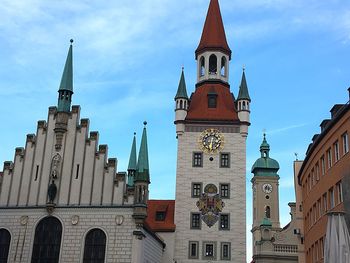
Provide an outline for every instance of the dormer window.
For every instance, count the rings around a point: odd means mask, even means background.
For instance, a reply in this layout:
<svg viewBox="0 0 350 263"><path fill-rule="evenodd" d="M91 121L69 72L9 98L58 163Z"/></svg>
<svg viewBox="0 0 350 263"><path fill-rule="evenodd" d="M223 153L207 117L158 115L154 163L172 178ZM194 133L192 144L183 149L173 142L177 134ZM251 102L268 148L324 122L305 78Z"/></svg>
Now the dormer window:
<svg viewBox="0 0 350 263"><path fill-rule="evenodd" d="M208 95L208 108L216 108L217 106L217 93L215 92L209 92Z"/></svg>
<svg viewBox="0 0 350 263"><path fill-rule="evenodd" d="M156 212L156 216L155 220L158 221L165 221L166 212L164 211L158 211Z"/></svg>

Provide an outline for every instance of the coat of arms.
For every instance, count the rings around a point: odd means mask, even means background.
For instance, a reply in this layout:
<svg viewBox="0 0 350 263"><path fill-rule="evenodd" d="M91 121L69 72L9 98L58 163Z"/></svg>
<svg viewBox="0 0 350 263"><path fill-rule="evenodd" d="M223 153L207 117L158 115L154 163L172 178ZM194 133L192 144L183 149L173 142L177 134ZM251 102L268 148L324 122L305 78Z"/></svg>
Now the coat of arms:
<svg viewBox="0 0 350 263"><path fill-rule="evenodd" d="M202 220L210 227L211 227L217 222L219 218L219 213L223 211L222 210L225 204L224 203L217 192L217 188L216 186L212 184L208 184L205 188L199 200L196 204L200 211Z"/></svg>

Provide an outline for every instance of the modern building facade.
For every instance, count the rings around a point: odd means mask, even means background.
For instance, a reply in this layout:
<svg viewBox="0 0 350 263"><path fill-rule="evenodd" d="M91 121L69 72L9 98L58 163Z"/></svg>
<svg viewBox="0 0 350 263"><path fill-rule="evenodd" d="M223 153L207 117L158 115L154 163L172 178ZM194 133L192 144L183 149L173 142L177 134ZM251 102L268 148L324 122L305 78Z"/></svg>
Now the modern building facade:
<svg viewBox="0 0 350 263"><path fill-rule="evenodd" d="M253 177L251 181L253 194L253 223L251 231L253 235L253 263L294 263L298 262L298 241L295 233L296 223L295 219L296 213L296 207L295 203L289 203L290 208L291 222L287 224L284 228L280 228L279 211L279 176L277 173L279 169L279 163L270 157L270 146L267 142L265 133L263 141L260 147L261 158L257 159L252 168Z"/></svg>
<svg viewBox="0 0 350 263"><path fill-rule="evenodd" d="M218 0L211 0L199 45L195 52L195 57L197 61L197 83L194 92L188 98L183 71L175 99L175 117L176 133L178 141L176 183L175 222L176 226L174 251L174 261L178 263L193 262L246 262L246 228L241 226L246 226L246 195L245 191L246 171L246 141L248 134L250 107L250 99L244 71L237 100L230 89L229 80L229 69L231 57L231 51L227 42L219 6Z"/></svg>
<svg viewBox="0 0 350 263"><path fill-rule="evenodd" d="M324 252L327 223L329 215L336 213L344 213L344 192L349 192L348 188L343 186L343 181L350 177L350 162L349 145L350 123L350 105L348 101L346 104L337 104L332 107L331 111L331 118L323 121L320 123L321 130L320 134L314 135L306 153L306 157L304 161L295 163L295 175L299 184L296 188L296 194L300 204L298 209L302 212L303 225L300 231L300 244L305 247L301 251L305 251L305 262L309 263L314 262L324 262Z"/></svg>
<svg viewBox="0 0 350 263"><path fill-rule="evenodd" d="M117 161L113 158L108 158L108 146L98 144L98 132L89 132L89 119L80 119L80 106L71 106L73 90L72 44L68 54L60 86L57 106L49 108L47 121L38 121L36 133L27 135L25 148L16 148L13 162L5 162L1 178L0 199L0 262L136 262L160 262L163 255L164 242L144 224L147 213L148 187L150 182L148 158L146 127L144 126L138 158L136 160L136 144L132 149L129 167L129 178L133 182L127 188L127 173L117 172Z"/></svg>

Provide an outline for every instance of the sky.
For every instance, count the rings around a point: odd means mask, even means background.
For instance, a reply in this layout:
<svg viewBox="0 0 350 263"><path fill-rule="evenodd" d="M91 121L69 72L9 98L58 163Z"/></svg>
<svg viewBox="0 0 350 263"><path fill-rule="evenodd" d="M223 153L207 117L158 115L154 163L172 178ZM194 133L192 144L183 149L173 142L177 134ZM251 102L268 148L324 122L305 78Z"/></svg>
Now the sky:
<svg viewBox="0 0 350 263"><path fill-rule="evenodd" d="M47 119L48 107L57 105L57 92L69 46L69 40L73 37L74 90L73 105L81 105L81 118L90 118L90 131L99 130L101 144L109 144L109 156L118 158L118 171L126 171L132 142L133 132L137 133L139 147L144 120L148 121L147 130L151 176L150 199L175 199L175 185L177 144L174 123L174 99L183 65L188 93L193 92L196 79L196 64L194 52L199 42L208 6L210 0L146 0L84 1L2 0L0 7L0 121L2 129L0 135L0 161L13 160L15 147L24 147L26 134L36 132L37 121ZM250 169L256 159L260 157L259 149L264 129L271 147L270 156L280 163L280 214L282 226L290 220L288 202L295 200L294 192L293 165L296 152L302 160L313 135L320 132L319 125L323 119L331 117L329 111L335 103L345 103L350 99L347 90L350 84L350 2L342 0L244 0L219 0L228 42L233 53L230 65L230 77L231 91L237 96L243 65L245 65L247 81L251 99L251 124L247 141L247 261L251 260L251 226L252 198Z"/></svg>

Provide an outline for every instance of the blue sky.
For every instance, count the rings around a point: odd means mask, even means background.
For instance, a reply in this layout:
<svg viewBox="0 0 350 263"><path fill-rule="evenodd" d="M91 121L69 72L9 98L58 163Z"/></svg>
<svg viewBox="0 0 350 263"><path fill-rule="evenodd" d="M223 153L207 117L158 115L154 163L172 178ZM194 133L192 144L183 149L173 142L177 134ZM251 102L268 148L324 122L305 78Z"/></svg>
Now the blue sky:
<svg viewBox="0 0 350 263"><path fill-rule="evenodd" d="M26 133L35 133L37 120L47 119L47 108L57 102L57 91L68 49L70 37L74 39L74 87L73 104L82 106L81 116L90 118L90 130L98 130L100 134L100 144L109 144L109 157L118 157L118 171L126 170L134 130L138 135L138 147L144 119L148 121L148 133L151 171L151 199L173 199L175 191L176 145L174 121L174 99L182 66L184 66L188 92L193 92L196 75L196 65L194 53L199 41L209 1L205 0L177 1L163 0L105 1L74 1L4 0L0 6L0 113L1 132L0 141L0 161L13 160L15 146L24 146ZM350 2L338 0L321 1L317 0L221 0L220 3L228 41L233 53L230 70L231 90L237 95L243 65L246 65L246 75L251 98L251 126L249 132L247 152L247 231L251 226L251 177L250 168L259 155L259 148L264 128L271 147L271 156L280 162L280 201L281 223L286 224L289 218L287 202L294 200L292 163L297 152L301 160L314 133L318 133L321 121L329 116L329 109L336 103L344 103L348 101L347 89L350 85ZM247 232L248 257L251 249L250 232Z"/></svg>

